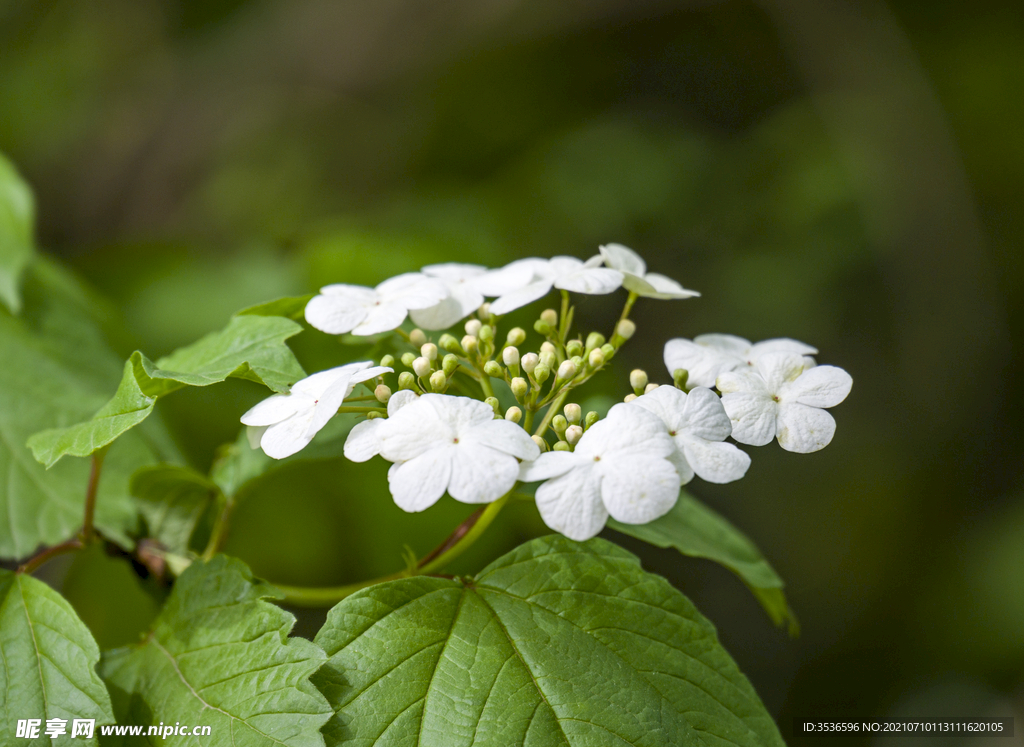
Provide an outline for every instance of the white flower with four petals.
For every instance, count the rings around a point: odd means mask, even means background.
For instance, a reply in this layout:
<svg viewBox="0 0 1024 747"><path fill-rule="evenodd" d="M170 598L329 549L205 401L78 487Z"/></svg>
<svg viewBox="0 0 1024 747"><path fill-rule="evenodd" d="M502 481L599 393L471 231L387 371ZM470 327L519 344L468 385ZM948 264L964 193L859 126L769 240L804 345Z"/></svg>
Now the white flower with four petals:
<svg viewBox="0 0 1024 747"><path fill-rule="evenodd" d="M305 320L315 328L330 334L352 333L361 337L394 330L402 324L410 310L423 309L434 306L449 296L448 288L438 280L419 273L406 273L389 279L372 288L345 284L333 284L321 288L320 293L310 300L305 308Z"/></svg>
<svg viewBox="0 0 1024 747"><path fill-rule="evenodd" d="M680 299L700 296L699 292L686 289L676 281L662 274L646 272L646 263L635 251L621 244L612 243L598 247L605 266L621 272L624 276L623 285L626 289L640 296L658 299Z"/></svg>
<svg viewBox="0 0 1024 747"><path fill-rule="evenodd" d="M573 257L557 256L550 259L529 258L515 261L503 268L506 272L518 274L526 270L518 287L504 291L491 305L491 312L500 316L540 299L554 288L590 295L601 295L613 292L622 285L623 275L619 271L601 266L603 259L599 256L585 262Z"/></svg>
<svg viewBox="0 0 1024 747"><path fill-rule="evenodd" d="M786 338L769 339L755 344L743 338L725 334L704 334L696 337L692 340L681 338L672 339L664 345L664 362L671 376L678 369L686 369L688 373L687 386L714 387L717 378L721 373L742 369L753 370L762 355L781 352L810 356L817 354L817 350L804 343ZM805 364L812 367L815 363L813 358L805 357Z"/></svg>

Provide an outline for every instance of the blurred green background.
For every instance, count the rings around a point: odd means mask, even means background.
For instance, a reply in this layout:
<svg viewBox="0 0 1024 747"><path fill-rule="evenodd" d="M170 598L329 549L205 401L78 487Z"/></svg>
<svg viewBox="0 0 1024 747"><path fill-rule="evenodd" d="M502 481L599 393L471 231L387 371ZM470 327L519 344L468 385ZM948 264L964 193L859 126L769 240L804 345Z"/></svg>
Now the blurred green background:
<svg viewBox="0 0 1024 747"><path fill-rule="evenodd" d="M666 381L660 350L669 337L726 331L754 339L786 335L809 342L855 377L853 395L835 412L839 425L833 445L811 456L758 448L746 480L724 487L695 482L691 490L750 534L784 577L804 631L797 641L774 629L738 580L716 566L614 536L698 602L789 737L793 718L1016 715L1024 731L1024 504L1021 481L1024 399L1020 385L1024 222L1024 19L1019 2L678 2L610 0L576 3L504 0L333 2L326 0L42 0L0 3L0 143L38 192L40 245L84 276L112 304L114 345L125 355L137 346L154 358L223 325L231 312L250 304L340 281L371 284L430 262L458 260L497 265L526 255L592 255L600 242L620 241L704 296L683 302L640 302L634 315L640 330L625 361L592 392L623 396L633 364ZM422 515L405 515L390 502L381 462L361 465L337 461L285 468L266 480L239 509L228 548L273 582L339 584L399 567L404 544L426 553L469 511L448 499ZM132 640L156 609L125 564L94 555L49 570L106 647ZM217 445L235 439L238 416L265 392L238 381L177 395L159 406L192 465L206 470ZM543 528L531 507L521 506L455 569L467 573ZM362 351L307 332L293 345L309 371L357 358ZM585 299L576 311L586 330L609 328L621 300ZM314 633L323 615L300 612L299 633Z"/></svg>

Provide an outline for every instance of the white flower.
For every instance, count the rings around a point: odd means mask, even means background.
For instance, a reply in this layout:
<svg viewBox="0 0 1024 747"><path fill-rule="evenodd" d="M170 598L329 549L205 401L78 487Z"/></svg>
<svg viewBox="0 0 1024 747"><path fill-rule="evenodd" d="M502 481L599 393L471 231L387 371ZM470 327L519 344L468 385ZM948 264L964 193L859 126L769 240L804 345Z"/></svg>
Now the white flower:
<svg viewBox="0 0 1024 747"><path fill-rule="evenodd" d="M755 371L727 372L718 376L717 387L723 392L722 403L733 424L732 438L742 443L759 446L768 444L775 436L785 450L801 453L809 453L821 449L833 439L836 421L823 408L833 407L845 399L852 388L852 378L845 370L832 366L818 366L807 369L801 355L790 353L771 353L760 356Z"/></svg>
<svg viewBox="0 0 1024 747"><path fill-rule="evenodd" d="M367 381L394 369L379 366L373 367L372 360L344 365L317 373L295 383L287 394L276 394L255 405L241 417L241 422L249 427L248 432L250 444L253 448L260 446L269 457L282 459L299 451L307 445L318 431L334 416L344 400L352 391L357 383Z"/></svg>
<svg viewBox="0 0 1024 747"><path fill-rule="evenodd" d="M515 423L494 418L494 410L484 402L468 398L437 394L426 394L401 404L393 410L389 401L389 418L359 424L349 435L345 445L345 456L354 461L365 461L377 453L394 464L388 474L391 493L398 506L409 512L422 511L434 504L447 491L455 499L465 503L486 503L498 499L513 487L518 478L519 466L517 459L536 459L540 450L527 433Z"/></svg>
<svg viewBox="0 0 1024 747"><path fill-rule="evenodd" d="M503 268L510 273L518 274L529 271L522 276L524 280L515 288L503 291L491 305L491 312L498 315L504 314L526 305L544 296L553 288L586 294L599 295L613 292L623 284L623 274L617 270L601 267L602 257L596 257L586 262L573 257L557 256L547 260L534 258L518 260Z"/></svg>
<svg viewBox="0 0 1024 747"><path fill-rule="evenodd" d="M548 526L574 540L583 541L596 535L604 526L609 515L621 522L632 524L647 523L667 513L677 502L681 479L670 458L676 449L660 419L642 408L619 404L611 409L607 418L596 423L585 432L572 452L556 451L544 453L532 463L523 463L519 479L526 481L547 480L536 490L536 502L541 515Z"/></svg>
<svg viewBox="0 0 1024 747"><path fill-rule="evenodd" d="M664 361L671 376L678 369L687 369L688 375L687 386L714 387L717 377L724 372L739 370L753 370L760 356L770 353L783 352L808 356L816 354L817 350L804 343L786 338L771 339L754 344L744 338L722 334L704 334L691 340L679 338L668 341L664 348ZM814 365L814 359L807 357L804 363L809 367Z"/></svg>
<svg viewBox="0 0 1024 747"><path fill-rule="evenodd" d="M410 316L418 327L430 330L446 329L475 311L484 303L485 295L497 296L523 286L532 279L532 272L526 267L516 267L491 270L479 265L456 263L446 263L423 267L421 271L423 275L437 280L447 288L448 297L427 308L411 310Z"/></svg>
<svg viewBox="0 0 1024 747"><path fill-rule="evenodd" d="M305 309L305 320L316 329L332 334L350 333L365 336L393 330L401 325L410 310L432 307L449 295L445 285L437 280L418 273L406 273L386 280L374 288L343 284L333 284L321 288L320 294L311 299Z"/></svg>
<svg viewBox="0 0 1024 747"><path fill-rule="evenodd" d="M661 299L680 299L700 296L699 292L686 289L677 282L661 274L646 272L646 263L637 253L624 245L614 243L600 246L599 250L605 266L620 271L624 275L623 285L626 289L640 296Z"/></svg>
<svg viewBox="0 0 1024 747"><path fill-rule="evenodd" d="M737 480L744 476L751 462L750 457L737 447L723 441L732 433L732 425L720 399L708 388L698 387L686 393L672 386L660 386L632 401L631 406L644 408L661 418L676 446L677 452L673 459L683 484L689 483L695 473L708 482L725 483Z"/></svg>

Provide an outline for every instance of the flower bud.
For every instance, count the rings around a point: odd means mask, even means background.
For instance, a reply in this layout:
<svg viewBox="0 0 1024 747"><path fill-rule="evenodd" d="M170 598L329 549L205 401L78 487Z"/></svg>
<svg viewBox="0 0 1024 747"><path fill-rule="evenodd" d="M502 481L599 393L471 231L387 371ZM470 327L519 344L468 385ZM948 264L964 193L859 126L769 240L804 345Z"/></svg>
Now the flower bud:
<svg viewBox="0 0 1024 747"><path fill-rule="evenodd" d="M424 332L420 329L416 328L411 331L409 336L409 340L411 344L418 348L422 347L427 342L427 338Z"/></svg>
<svg viewBox="0 0 1024 747"><path fill-rule="evenodd" d="M514 346L518 346L524 343L526 339L526 331L520 327L513 327L507 334L507 343Z"/></svg>
<svg viewBox="0 0 1024 747"><path fill-rule="evenodd" d="M464 328L467 335L477 336L482 326L482 322L477 319L470 319L465 323Z"/></svg>
<svg viewBox="0 0 1024 747"><path fill-rule="evenodd" d="M564 438L570 446L575 446L582 436L584 432L582 427L578 425L570 425L566 430Z"/></svg>
<svg viewBox="0 0 1024 747"><path fill-rule="evenodd" d="M490 396L492 397L486 397L484 401L487 405L491 407L495 414L500 416L500 405L499 401L496 397Z"/></svg>
<svg viewBox="0 0 1024 747"><path fill-rule="evenodd" d="M484 366L484 372L489 376L496 378L504 378L504 373L500 364L492 360L486 362Z"/></svg>
<svg viewBox="0 0 1024 747"><path fill-rule="evenodd" d="M673 382L676 387L682 390L685 390L688 377L688 370L680 368L673 371Z"/></svg>
<svg viewBox="0 0 1024 747"><path fill-rule="evenodd" d="M476 337L471 335L465 335L461 341L461 346L466 353L470 355L474 354L478 347L478 341Z"/></svg>
<svg viewBox="0 0 1024 747"><path fill-rule="evenodd" d="M521 421L523 414L522 410L518 406L513 406L508 409L505 414L505 420L518 424Z"/></svg>
<svg viewBox="0 0 1024 747"><path fill-rule="evenodd" d="M537 445L542 453L548 451L549 449L547 442L539 435L532 435L531 438Z"/></svg>
<svg viewBox="0 0 1024 747"><path fill-rule="evenodd" d="M620 337L623 341L628 340L635 334L636 326L632 320L624 319L619 322L616 327L616 336Z"/></svg>
<svg viewBox="0 0 1024 747"><path fill-rule="evenodd" d="M600 419L599 413L595 411L589 411L586 416L584 422L584 428L587 429L590 427Z"/></svg>
<svg viewBox="0 0 1024 747"><path fill-rule="evenodd" d="M540 362L550 369L557 368L558 363L556 354L554 352L546 351L542 351L540 355Z"/></svg>
<svg viewBox="0 0 1024 747"><path fill-rule="evenodd" d="M572 379L577 374L577 369L574 363L570 360L565 360L558 366L556 378L565 381Z"/></svg>
<svg viewBox="0 0 1024 747"><path fill-rule="evenodd" d="M579 356L575 356L569 359L573 364L576 368L578 372L584 365L584 359Z"/></svg>
<svg viewBox="0 0 1024 747"><path fill-rule="evenodd" d="M447 386L447 378L443 371L436 371L430 375L429 382L432 390L437 393L441 393L444 392Z"/></svg>
<svg viewBox="0 0 1024 747"><path fill-rule="evenodd" d="M520 355L518 349L514 346L507 346L502 352L502 359L506 366L518 366L520 362Z"/></svg>
<svg viewBox="0 0 1024 747"><path fill-rule="evenodd" d="M626 395L623 401L627 403L637 399L637 395L633 393L629 393L631 394Z"/></svg>
<svg viewBox="0 0 1024 747"><path fill-rule="evenodd" d="M415 390L416 387L414 374L408 371L404 371L399 374L398 382L400 390Z"/></svg>
<svg viewBox="0 0 1024 747"><path fill-rule="evenodd" d="M572 450L570 446L565 440L560 440L555 443L553 447L553 451L570 451Z"/></svg>
<svg viewBox="0 0 1024 747"><path fill-rule="evenodd" d="M554 416L551 421L551 426L555 433L561 438L565 432L568 425L566 418L560 414Z"/></svg>
<svg viewBox="0 0 1024 747"><path fill-rule="evenodd" d="M644 388L644 392L645 394L650 392L656 389L659 385L656 383L651 382Z"/></svg>
<svg viewBox="0 0 1024 747"><path fill-rule="evenodd" d="M648 384L648 376L644 370L640 369L634 369L629 376L630 385L636 393L640 393Z"/></svg>
<svg viewBox="0 0 1024 747"><path fill-rule="evenodd" d="M539 334L546 336L551 335L554 331L552 327L542 320L538 320L534 322L533 329Z"/></svg>
<svg viewBox="0 0 1024 747"><path fill-rule="evenodd" d="M457 369L459 364L457 356L450 353L445 355L442 361L442 370L447 377L452 376Z"/></svg>
<svg viewBox="0 0 1024 747"><path fill-rule="evenodd" d="M582 356L584 349L583 343L579 340L574 339L569 341L566 345L566 353L571 357Z"/></svg>
<svg viewBox="0 0 1024 747"><path fill-rule="evenodd" d="M516 377L511 380L510 386L513 394L518 401L523 401L529 390L529 385L525 378L520 377Z"/></svg>
<svg viewBox="0 0 1024 747"><path fill-rule="evenodd" d="M374 395L379 402L386 405L392 394L391 390L386 384L379 384L374 391Z"/></svg>
<svg viewBox="0 0 1024 747"><path fill-rule="evenodd" d="M412 368L414 362L417 356L414 353L408 352L402 354L401 359L401 363L408 368Z"/></svg>
<svg viewBox="0 0 1024 747"><path fill-rule="evenodd" d="M550 341L546 341L541 344L540 350L541 354L546 353L556 354L557 352L556 348Z"/></svg>
<svg viewBox="0 0 1024 747"><path fill-rule="evenodd" d="M539 363L536 367L533 373L534 378L538 384L542 384L549 378L551 371L549 367L543 363Z"/></svg>
<svg viewBox="0 0 1024 747"><path fill-rule="evenodd" d="M457 339L450 334L446 333L439 338L438 347L439 347L447 352L457 354L463 354L464 352L461 348Z"/></svg>
<svg viewBox="0 0 1024 747"><path fill-rule="evenodd" d="M599 348L606 343L605 337L600 332L591 332L588 336L586 342L586 349L589 350Z"/></svg>
<svg viewBox="0 0 1024 747"><path fill-rule="evenodd" d="M390 355L384 355L380 361L380 366L385 367L391 368L394 366L395 360L394 356Z"/></svg>
<svg viewBox="0 0 1024 747"><path fill-rule="evenodd" d="M366 414L367 421L368 420L384 417L382 413L375 411L371 411Z"/></svg>
<svg viewBox="0 0 1024 747"><path fill-rule="evenodd" d="M540 316L540 320L552 327L558 326L558 313L553 309L545 309Z"/></svg>
<svg viewBox="0 0 1024 747"><path fill-rule="evenodd" d="M521 366L528 374L532 375L540 360L538 354L530 352L521 357Z"/></svg>
<svg viewBox="0 0 1024 747"><path fill-rule="evenodd" d="M426 357L417 357L412 364L412 368L417 376L424 379L430 376L432 369L430 362Z"/></svg>
<svg viewBox="0 0 1024 747"><path fill-rule="evenodd" d="M600 350L602 351L606 360L610 360L614 355L616 351L615 347L610 344L606 344L601 346Z"/></svg>
<svg viewBox="0 0 1024 747"><path fill-rule="evenodd" d="M428 359L430 361L436 360L438 353L438 349L436 345L432 343L426 343L420 347L421 356Z"/></svg>
<svg viewBox="0 0 1024 747"><path fill-rule="evenodd" d="M483 342L492 342L494 339L494 329L489 325L482 325L477 335L478 339Z"/></svg>
<svg viewBox="0 0 1024 747"><path fill-rule="evenodd" d="M590 351L588 358L588 363L590 367L597 368L601 367L605 362L605 357L603 351L599 348Z"/></svg>
<svg viewBox="0 0 1024 747"><path fill-rule="evenodd" d="M575 425L580 423L582 415L582 411L580 405L573 403L564 405L563 411L568 423Z"/></svg>
<svg viewBox="0 0 1024 747"><path fill-rule="evenodd" d="M478 316L486 318L492 316L491 309L491 305L489 302L485 302L478 308Z"/></svg>

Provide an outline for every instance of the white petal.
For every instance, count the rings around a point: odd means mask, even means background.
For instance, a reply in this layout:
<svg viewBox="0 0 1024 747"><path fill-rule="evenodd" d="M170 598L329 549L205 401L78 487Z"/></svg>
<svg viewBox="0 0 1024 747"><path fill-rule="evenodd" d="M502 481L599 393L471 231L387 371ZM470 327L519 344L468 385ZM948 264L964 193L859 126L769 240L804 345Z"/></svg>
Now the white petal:
<svg viewBox="0 0 1024 747"><path fill-rule="evenodd" d="M417 400L419 398L413 390L400 390L393 394L388 401L387 406L388 417L392 416L405 406Z"/></svg>
<svg viewBox="0 0 1024 747"><path fill-rule="evenodd" d="M676 281L663 275L655 273L649 273L644 276L644 281L654 288L654 293L647 293L649 297L660 299L678 299L696 297L700 296L699 292L684 288L683 286Z"/></svg>
<svg viewBox="0 0 1024 747"><path fill-rule="evenodd" d="M749 340L733 335L714 333L700 335L694 338L694 343L704 347L733 355L739 358L745 358L751 347L751 343Z"/></svg>
<svg viewBox="0 0 1024 747"><path fill-rule="evenodd" d="M693 469L680 449L676 448L668 458L675 468L680 480L680 485L685 485L691 481L695 474Z"/></svg>
<svg viewBox="0 0 1024 747"><path fill-rule="evenodd" d="M746 474L751 462L750 456L733 444L706 440L692 436L678 436L676 439L686 459L698 476L711 483L726 483L740 479Z"/></svg>
<svg viewBox="0 0 1024 747"><path fill-rule="evenodd" d="M536 460L540 454L539 448L526 431L517 424L503 420L492 419L488 422L479 424L464 432L461 442L478 444L492 448L526 461Z"/></svg>
<svg viewBox="0 0 1024 747"><path fill-rule="evenodd" d="M426 308L434 305L449 295L447 285L435 279L427 277L420 273L406 273L387 280L378 285L375 289L381 298L382 303L395 303L403 307L407 310Z"/></svg>
<svg viewBox="0 0 1024 747"><path fill-rule="evenodd" d="M804 361L801 355L793 353L770 353L759 357L756 363L756 368L767 383L768 389L772 392L777 394L787 384L796 380L804 370Z"/></svg>
<svg viewBox="0 0 1024 747"><path fill-rule="evenodd" d="M646 272L646 265L644 261L635 251L621 244L613 243L598 247L607 267L636 276L643 277Z"/></svg>
<svg viewBox="0 0 1024 747"><path fill-rule="evenodd" d="M320 294L335 297L342 297L349 300L354 305L365 305L374 303L378 298L377 292L372 288L357 285L343 284L338 283L325 286L320 289Z"/></svg>
<svg viewBox="0 0 1024 747"><path fill-rule="evenodd" d="M460 285L450 289L450 296L431 307L424 309L411 310L410 317L419 328L430 330L440 330L447 329L479 308L484 301L484 296L472 288L464 285Z"/></svg>
<svg viewBox="0 0 1024 747"><path fill-rule="evenodd" d="M491 312L497 315L502 315L527 305L541 298L552 289L552 280L544 279L529 284L521 288L502 295L490 305Z"/></svg>
<svg viewBox="0 0 1024 747"><path fill-rule="evenodd" d="M452 471L448 491L453 498L464 503L488 503L496 500L510 491L517 481L519 472L519 464L513 456L482 445L461 442L454 450L454 456L452 460Z"/></svg>
<svg viewBox="0 0 1024 747"><path fill-rule="evenodd" d="M352 462L365 462L380 453L381 442L379 429L383 426L385 421L380 418L370 420L366 420L355 425L349 433L344 444L344 456Z"/></svg>
<svg viewBox="0 0 1024 747"><path fill-rule="evenodd" d="M250 448L254 450L260 448L260 442L265 432L269 426L246 426L246 437Z"/></svg>
<svg viewBox="0 0 1024 747"><path fill-rule="evenodd" d="M777 353L781 352L794 353L802 355L816 355L818 350L802 342L788 338L774 338L759 342L751 346L750 356L753 361L764 355L770 353Z"/></svg>
<svg viewBox="0 0 1024 747"><path fill-rule="evenodd" d="M367 336L390 331L398 328L406 318L408 311L405 305L396 301L382 302L368 307L363 321L351 329L352 335Z"/></svg>
<svg viewBox="0 0 1024 747"><path fill-rule="evenodd" d="M339 379L326 390L315 403L312 409L312 417L308 426L308 435L310 439L320 430L335 416L345 397L352 391L353 385L349 377Z"/></svg>
<svg viewBox="0 0 1024 747"><path fill-rule="evenodd" d="M738 391L724 394L721 401L732 423L732 437L738 442L750 445L761 446L768 444L776 434L776 414L778 406L766 392Z"/></svg>
<svg viewBox="0 0 1024 747"><path fill-rule="evenodd" d="M526 482L533 482L545 480L563 475L580 465L587 466L590 460L576 453L560 451L544 452L534 461L524 462L520 465L519 480Z"/></svg>
<svg viewBox="0 0 1024 747"><path fill-rule="evenodd" d="M388 473L389 487L394 500L399 507L408 512L417 512L422 511L436 503L447 489L451 477L453 448L446 448L431 451L408 461L393 466Z"/></svg>
<svg viewBox="0 0 1024 747"><path fill-rule="evenodd" d="M746 392L755 393L770 398L771 394L767 383L761 375L753 371L745 371L727 372L720 375L714 385L724 394L738 392Z"/></svg>
<svg viewBox="0 0 1024 747"><path fill-rule="evenodd" d="M732 370L742 363L742 359L729 352L724 352L720 349L683 338L668 340L664 348L664 361L670 375L678 369L686 369L689 373L687 385L710 387L715 386L715 380L722 373Z"/></svg>
<svg viewBox="0 0 1024 747"><path fill-rule="evenodd" d="M601 531L607 521L608 513L601 499L600 490L600 478L596 470L590 467L583 467L543 483L536 491L536 504L543 520L549 527L576 541L584 541L593 537Z"/></svg>
<svg viewBox="0 0 1024 747"><path fill-rule="evenodd" d="M443 263L425 266L420 270L424 275L450 283L463 281L478 277L489 271L487 267L481 265L458 263Z"/></svg>
<svg viewBox="0 0 1024 747"><path fill-rule="evenodd" d="M275 424L295 415L300 408L309 407L313 401L301 395L285 394L276 394L258 403L241 416L241 423L250 426L267 426Z"/></svg>
<svg viewBox="0 0 1024 747"><path fill-rule="evenodd" d="M521 260L517 260L502 268L491 270L472 281L472 287L479 292L486 296L501 296L520 289L540 279L539 270L547 267L547 261L535 258L527 258Z"/></svg>
<svg viewBox="0 0 1024 747"><path fill-rule="evenodd" d="M624 272L623 287L629 291L633 292L642 297L655 297L658 293L656 288L643 277Z"/></svg>
<svg viewBox="0 0 1024 747"><path fill-rule="evenodd" d="M644 524L662 516L672 508L678 499L681 479L675 467L668 459L643 457L612 463L602 462L599 469L603 476L601 487L602 499L610 515L617 520L629 524Z"/></svg>
<svg viewBox="0 0 1024 747"><path fill-rule="evenodd" d="M584 294L599 295L613 292L623 285L623 274L619 271L606 268L586 268L574 273L558 277L554 284L556 288Z"/></svg>
<svg viewBox="0 0 1024 747"><path fill-rule="evenodd" d="M687 394L673 386L661 386L633 400L630 405L640 407L658 416L662 420L667 431L676 431L684 425L683 416L684 409L687 399Z"/></svg>
<svg viewBox="0 0 1024 747"><path fill-rule="evenodd" d="M314 434L307 432L314 413L310 411L292 417L267 428L260 441L260 446L267 455L275 459L282 459L296 453L306 446L311 441Z"/></svg>
<svg viewBox="0 0 1024 747"><path fill-rule="evenodd" d="M313 327L329 334L343 334L349 332L363 321L367 315L367 307L359 303L355 302L347 297L334 295L317 295L309 301L305 308L305 319Z"/></svg>
<svg viewBox="0 0 1024 747"><path fill-rule="evenodd" d="M819 408L826 408L836 406L848 396L852 387L852 377L843 369L832 366L818 366L805 371L780 393L780 400L786 402L794 402Z"/></svg>
<svg viewBox="0 0 1024 747"><path fill-rule="evenodd" d="M439 419L449 425L456 436L461 436L470 429L480 424L494 421L494 410L484 402L469 397L430 393L420 396L418 401L433 409Z"/></svg>
<svg viewBox="0 0 1024 747"><path fill-rule="evenodd" d="M355 374L373 365L371 360L357 363L348 364L318 372L296 382L291 388L290 392L294 394L298 393L307 395L313 399L317 399L332 385L340 379L349 379Z"/></svg>
<svg viewBox="0 0 1024 747"><path fill-rule="evenodd" d="M553 279L573 274L585 269L587 266L585 262L575 257L569 256L561 255L553 257L548 260L545 268L538 268L538 273L545 273Z"/></svg>
<svg viewBox="0 0 1024 747"><path fill-rule="evenodd" d="M635 454L650 457L668 457L675 448L660 417L630 403L620 403L612 408L605 419L599 421L586 431L576 446L574 453L583 457L604 459L609 457Z"/></svg>
<svg viewBox="0 0 1024 747"><path fill-rule="evenodd" d="M679 433L685 433L711 441L723 441L731 434L732 425L719 397L708 388L696 387L689 392L684 405L680 426L674 429ZM659 387L656 391L670 387Z"/></svg>
<svg viewBox="0 0 1024 747"><path fill-rule="evenodd" d="M801 404L787 403L779 408L777 431L779 444L788 451L800 453L810 453L821 449L830 443L834 435L836 426L834 418L825 410Z"/></svg>
<svg viewBox="0 0 1024 747"><path fill-rule="evenodd" d="M428 403L423 401L425 395L411 402L395 412L386 419L386 427L381 430L381 455L389 461L398 462L414 459L429 450L454 444L455 433L451 426L439 417L436 410Z"/></svg>

